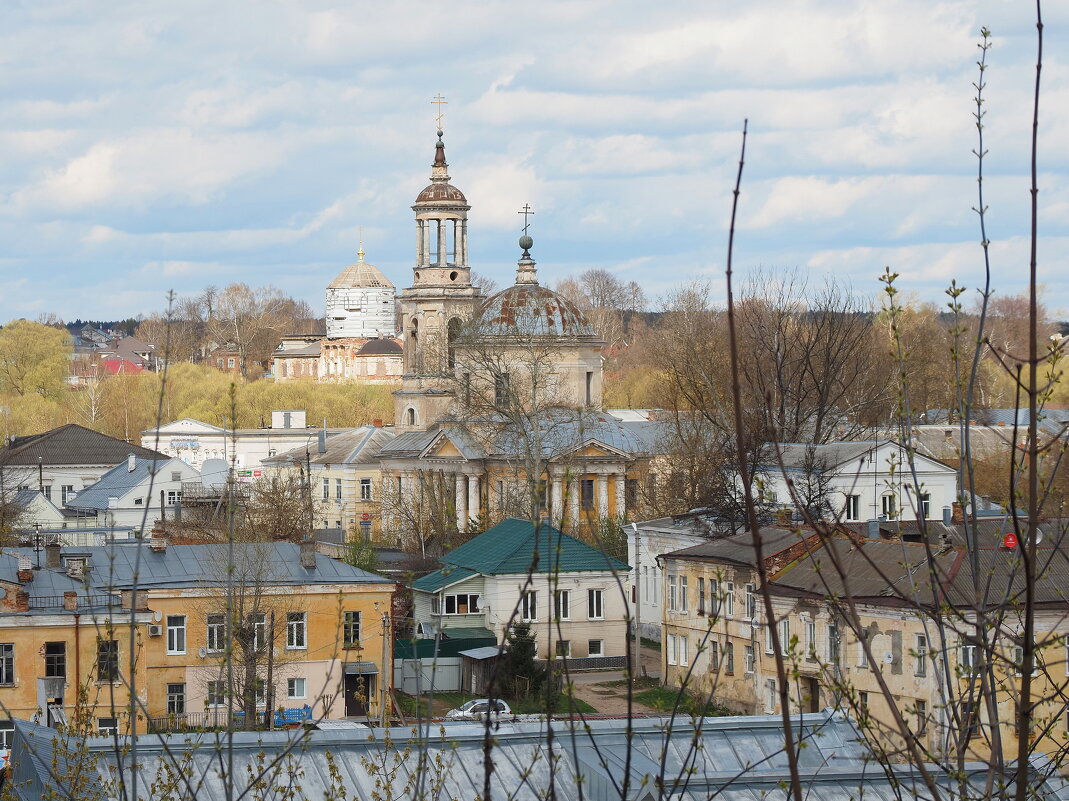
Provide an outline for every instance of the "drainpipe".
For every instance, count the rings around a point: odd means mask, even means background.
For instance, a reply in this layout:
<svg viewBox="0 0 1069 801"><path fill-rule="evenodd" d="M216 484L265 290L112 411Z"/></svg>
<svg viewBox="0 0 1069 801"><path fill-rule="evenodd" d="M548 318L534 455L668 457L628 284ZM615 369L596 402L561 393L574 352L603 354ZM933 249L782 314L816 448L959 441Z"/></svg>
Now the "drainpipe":
<svg viewBox="0 0 1069 801"><path fill-rule="evenodd" d="M634 665L632 671L632 683L642 673L641 658L641 642L640 611L642 598L641 593L641 571L640 567L641 561L639 547L639 531L636 523L631 523L634 541L635 563L633 567L635 579L634 585L635 589L634 614Z"/></svg>
<svg viewBox="0 0 1069 801"><path fill-rule="evenodd" d="M75 650L75 670L76 680L75 682L76 694L74 710L75 729L80 731L80 716L81 710L77 694L81 685L80 658L80 614L76 612L74 616Z"/></svg>

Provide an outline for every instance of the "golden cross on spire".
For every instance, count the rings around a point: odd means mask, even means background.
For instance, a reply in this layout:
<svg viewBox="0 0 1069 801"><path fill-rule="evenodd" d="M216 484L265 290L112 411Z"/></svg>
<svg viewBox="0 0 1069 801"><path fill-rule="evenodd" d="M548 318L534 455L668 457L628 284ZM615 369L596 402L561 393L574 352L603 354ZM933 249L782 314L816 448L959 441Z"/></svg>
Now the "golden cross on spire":
<svg viewBox="0 0 1069 801"><path fill-rule="evenodd" d="M437 106L436 122L438 130L442 130L442 119L444 115L441 107L448 104L444 97L440 92L432 99L431 103Z"/></svg>
<svg viewBox="0 0 1069 801"><path fill-rule="evenodd" d="M529 205L530 204L525 203L524 207L516 213L524 215L524 222L523 231L524 235L527 235L529 226L528 216L534 214L534 212Z"/></svg>

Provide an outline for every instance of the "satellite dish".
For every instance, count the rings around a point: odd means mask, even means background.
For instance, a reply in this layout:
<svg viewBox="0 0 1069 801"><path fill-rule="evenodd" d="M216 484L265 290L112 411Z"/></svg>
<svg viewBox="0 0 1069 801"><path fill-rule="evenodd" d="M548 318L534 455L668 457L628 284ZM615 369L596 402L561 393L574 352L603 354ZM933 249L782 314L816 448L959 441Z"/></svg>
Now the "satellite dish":
<svg viewBox="0 0 1069 801"><path fill-rule="evenodd" d="M218 488L226 485L229 472L229 466L226 460L222 459L208 459L203 464L201 471L201 482L206 487Z"/></svg>
<svg viewBox="0 0 1069 801"><path fill-rule="evenodd" d="M751 618L750 624L753 629L757 629L761 627L761 623L757 617Z"/></svg>

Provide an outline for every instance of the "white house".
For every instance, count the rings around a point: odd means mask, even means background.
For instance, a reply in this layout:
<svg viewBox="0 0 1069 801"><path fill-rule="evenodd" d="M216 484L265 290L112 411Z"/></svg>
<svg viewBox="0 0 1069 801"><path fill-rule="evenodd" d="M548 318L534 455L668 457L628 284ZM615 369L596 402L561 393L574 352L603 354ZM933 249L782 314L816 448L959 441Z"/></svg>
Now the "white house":
<svg viewBox="0 0 1069 801"><path fill-rule="evenodd" d="M172 458L148 459L131 455L127 460L108 471L99 481L68 498L67 508L87 521L99 525L120 527L151 528L155 520L170 517L181 500L183 482L199 482L200 472L180 460Z"/></svg>
<svg viewBox="0 0 1069 801"><path fill-rule="evenodd" d="M783 443L771 445L763 464L758 467L758 489L766 505L793 508L819 495L826 499L827 513L846 523L877 519L911 521L920 518L941 520L943 507L951 507L957 498L957 470L932 458L914 453L912 468L906 450L901 444L888 440L869 440L821 444Z"/></svg>
<svg viewBox="0 0 1069 801"><path fill-rule="evenodd" d="M305 410L274 410L270 427L238 429L228 429L190 418L185 418L142 432L142 444L197 468L209 459L234 460L238 480L253 481L264 473L264 460L297 448L307 448L311 454L317 453L317 439L323 429L307 427ZM342 429L327 429L324 434L329 437Z"/></svg>
<svg viewBox="0 0 1069 801"><path fill-rule="evenodd" d="M546 658L551 652L570 658L616 658L621 664L627 655L627 607L626 564L544 523L536 530L530 521L509 518L440 558L443 567L413 583L414 618L418 631L429 637L435 630L486 628L502 643L510 622L528 623L537 645L538 658ZM537 553L537 566L530 572Z"/></svg>

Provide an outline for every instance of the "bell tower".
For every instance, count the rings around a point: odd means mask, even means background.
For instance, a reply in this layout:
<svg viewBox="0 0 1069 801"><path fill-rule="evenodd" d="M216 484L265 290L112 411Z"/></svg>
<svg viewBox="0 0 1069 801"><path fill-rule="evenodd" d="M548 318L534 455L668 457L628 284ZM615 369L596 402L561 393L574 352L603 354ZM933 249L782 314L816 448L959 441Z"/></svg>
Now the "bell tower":
<svg viewBox="0 0 1069 801"><path fill-rule="evenodd" d="M429 185L419 193L413 206L416 225L416 253L412 285L402 291L399 301L404 352L404 372L401 389L395 392L395 426L402 431L425 430L449 412L453 399L452 342L482 299L478 289L472 286L468 259L467 214L470 208L463 193L450 184L442 132L439 128Z"/></svg>

